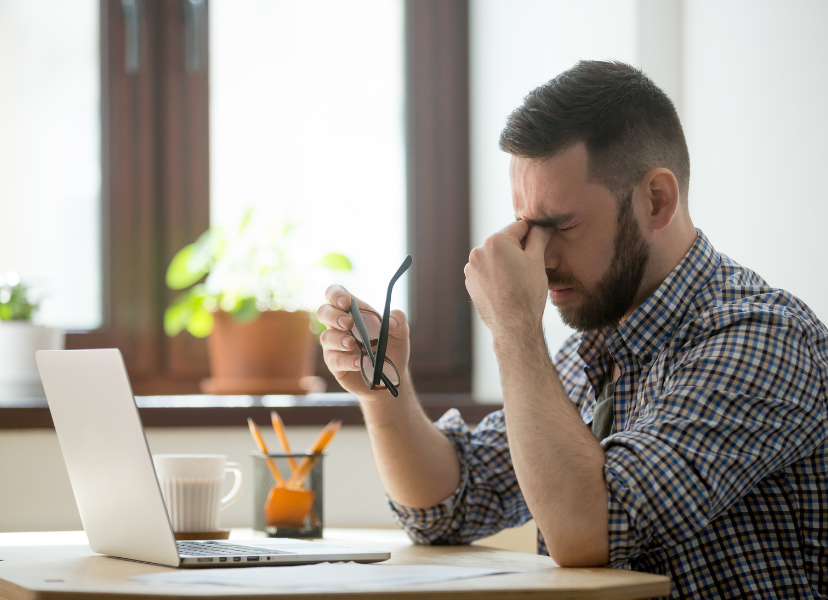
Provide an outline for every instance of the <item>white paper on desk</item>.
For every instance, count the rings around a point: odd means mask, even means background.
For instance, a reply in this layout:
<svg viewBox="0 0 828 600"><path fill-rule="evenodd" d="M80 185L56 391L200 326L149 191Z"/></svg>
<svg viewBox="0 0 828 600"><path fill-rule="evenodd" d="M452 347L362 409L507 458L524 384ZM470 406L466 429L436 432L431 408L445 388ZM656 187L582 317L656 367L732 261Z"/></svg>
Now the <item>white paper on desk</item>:
<svg viewBox="0 0 828 600"><path fill-rule="evenodd" d="M136 576L132 579L151 584L196 584L219 585L252 588L263 588L282 591L332 592L341 591L369 591L413 585L515 572L510 570L458 567L435 565L375 565L350 563L322 563L314 565L186 570Z"/></svg>

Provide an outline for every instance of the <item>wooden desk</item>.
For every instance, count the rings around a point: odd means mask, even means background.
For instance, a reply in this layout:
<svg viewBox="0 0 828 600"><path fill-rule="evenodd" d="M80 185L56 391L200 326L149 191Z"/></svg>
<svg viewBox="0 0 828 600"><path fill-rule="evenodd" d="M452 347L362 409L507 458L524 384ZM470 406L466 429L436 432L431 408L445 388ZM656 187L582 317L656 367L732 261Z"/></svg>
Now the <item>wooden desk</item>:
<svg viewBox="0 0 828 600"><path fill-rule="evenodd" d="M148 585L131 580L130 576L164 571L169 568L114 559L95 554L85 545L83 532L67 532L23 534L0 534L0 598L15 600L90 598L124 600L152 597L175 598L277 598L281 600L316 600L335 594L338 600L422 597L431 600L479 600L511 598L528 599L633 599L670 595L671 583L667 577L612 569L570 569L556 567L548 557L476 546L425 547L411 544L402 532L378 530L326 530L325 540L332 543L387 549L393 552L389 564L450 564L458 566L518 569L525 572L387 590L381 593L358 593L302 594L219 586ZM254 537L249 530L234 530L231 539L250 539ZM46 543L59 545L33 545Z"/></svg>

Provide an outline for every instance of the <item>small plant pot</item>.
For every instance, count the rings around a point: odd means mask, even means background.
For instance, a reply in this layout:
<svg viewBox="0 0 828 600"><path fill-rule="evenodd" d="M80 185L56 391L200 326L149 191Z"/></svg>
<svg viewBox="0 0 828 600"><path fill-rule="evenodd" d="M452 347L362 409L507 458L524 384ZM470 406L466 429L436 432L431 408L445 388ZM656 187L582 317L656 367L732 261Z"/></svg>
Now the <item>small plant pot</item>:
<svg viewBox="0 0 828 600"><path fill-rule="evenodd" d="M27 322L16 321L0 322L0 401L24 398L46 398L41 382L35 359L35 352L39 350L63 350L65 335L60 329L37 326Z"/></svg>
<svg viewBox="0 0 828 600"><path fill-rule="evenodd" d="M260 314L256 320L248 323L239 323L227 312L216 312L213 331L208 338L211 378L203 381L201 387L204 393L221 394L265 395L270 394L306 394L313 391L324 391L324 381L314 376L318 343L310 327L311 317L308 311L268 311Z"/></svg>

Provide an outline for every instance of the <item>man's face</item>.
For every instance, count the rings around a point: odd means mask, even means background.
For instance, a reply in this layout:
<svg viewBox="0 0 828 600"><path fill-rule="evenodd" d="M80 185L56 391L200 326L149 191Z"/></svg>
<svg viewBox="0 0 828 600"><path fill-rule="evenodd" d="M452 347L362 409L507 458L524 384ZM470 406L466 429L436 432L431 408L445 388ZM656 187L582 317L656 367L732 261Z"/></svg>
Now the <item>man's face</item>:
<svg viewBox="0 0 828 600"><path fill-rule="evenodd" d="M588 180L588 156L584 144L579 144L545 162L513 157L510 168L515 217L546 227L552 235L545 251L545 263L549 286L549 297L565 323L581 332L618 324L632 309L649 257L649 248L643 237L629 200L619 204L614 195L603 185Z"/></svg>

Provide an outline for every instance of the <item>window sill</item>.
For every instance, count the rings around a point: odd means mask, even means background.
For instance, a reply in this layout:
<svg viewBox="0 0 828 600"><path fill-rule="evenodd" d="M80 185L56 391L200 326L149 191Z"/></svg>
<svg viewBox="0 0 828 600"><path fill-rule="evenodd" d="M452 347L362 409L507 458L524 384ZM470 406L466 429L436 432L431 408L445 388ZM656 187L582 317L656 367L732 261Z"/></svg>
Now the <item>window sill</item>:
<svg viewBox="0 0 828 600"><path fill-rule="evenodd" d="M270 411L276 408L286 426L321 426L333 419L341 419L344 425L364 425L361 411L353 394L333 393L304 396L220 396L198 395L176 396L138 396L136 400L144 427L150 428L169 427L244 427L249 416L262 425L270 424ZM53 425L46 399L26 399L11 401L0 401L0 430L37 429L52 429ZM478 423L488 414L499 409L503 405L478 403L469 394L420 394L421 403L430 419L436 420L448 409L457 408L467 423Z"/></svg>

